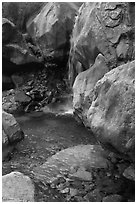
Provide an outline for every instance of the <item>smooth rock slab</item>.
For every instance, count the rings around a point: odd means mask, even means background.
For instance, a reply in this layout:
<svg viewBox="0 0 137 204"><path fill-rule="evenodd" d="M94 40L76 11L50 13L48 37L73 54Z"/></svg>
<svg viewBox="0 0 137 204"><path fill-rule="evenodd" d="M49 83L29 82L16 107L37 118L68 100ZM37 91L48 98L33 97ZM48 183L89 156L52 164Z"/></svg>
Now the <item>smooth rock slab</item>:
<svg viewBox="0 0 137 204"><path fill-rule="evenodd" d="M2 201L5 202L34 202L34 186L30 178L19 172L10 172L12 173L3 176L2 179Z"/></svg>
<svg viewBox="0 0 137 204"><path fill-rule="evenodd" d="M75 177L80 179L81 180L88 180L88 181L92 180L92 177L90 172L92 169L99 168L107 169L109 165L109 161L107 159L108 153L104 150L103 150L101 146L97 145L79 145L74 147L68 148L57 153L47 160L44 164L39 167L34 168L33 173L37 179L41 180L45 183L51 183L55 180L62 175L64 175L70 178L74 178Z"/></svg>

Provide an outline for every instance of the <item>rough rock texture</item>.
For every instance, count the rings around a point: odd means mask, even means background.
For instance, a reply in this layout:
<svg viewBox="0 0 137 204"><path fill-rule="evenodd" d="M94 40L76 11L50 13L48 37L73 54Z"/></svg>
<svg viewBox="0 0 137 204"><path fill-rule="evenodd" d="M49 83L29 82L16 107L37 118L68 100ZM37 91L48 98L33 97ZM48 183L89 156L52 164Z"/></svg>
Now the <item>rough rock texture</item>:
<svg viewBox="0 0 137 204"><path fill-rule="evenodd" d="M24 135L20 127L19 126L19 125L13 116L13 115L10 114L5 112L6 111L2 111L2 123L3 129L6 134L7 136L8 134L8 139L10 143L13 143L19 141L23 139Z"/></svg>
<svg viewBox="0 0 137 204"><path fill-rule="evenodd" d="M2 178L2 201L5 202L34 202L34 186L31 180L28 176L26 176L19 172L12 172L12 173L5 175Z"/></svg>
<svg viewBox="0 0 137 204"><path fill-rule="evenodd" d="M10 154L13 150L15 145L24 138L24 134L20 127L19 126L19 125L13 116L13 115L10 114L5 112L6 111L2 111L2 160L5 160Z"/></svg>
<svg viewBox="0 0 137 204"><path fill-rule="evenodd" d="M98 54L102 53L105 58L108 65L109 69L115 68L121 64L125 63L134 59L134 37L135 29L134 31L135 15L135 3L121 2L89 2L83 4L80 9L77 17L75 23L71 40L71 46L69 64L69 73L70 83L73 84L76 76L79 72L79 70L85 70L89 68L91 64L93 64Z"/></svg>
<svg viewBox="0 0 137 204"><path fill-rule="evenodd" d="M94 78L90 81L91 80L87 81L87 76L86 72L90 74L90 69L84 73L79 74L76 79L74 86L74 102L75 114L81 118L85 125L90 128L100 142L106 147L113 151L124 154L128 155L132 161L134 160L135 136L135 90L134 85L135 79L135 62L133 61L126 64L120 66L116 68L105 74L103 78L98 81L95 85L92 91L92 82ZM82 104L84 97L86 100ZM85 84L84 80L89 83ZM86 85L86 89L82 88ZM79 82L82 79L83 83ZM88 87L91 91L88 92ZM83 79L83 75L85 75Z"/></svg>
<svg viewBox="0 0 137 204"><path fill-rule="evenodd" d="M66 63L66 56L68 56L69 47L69 40L73 27L76 13L77 13L79 6L80 5L76 3L50 2L49 2L42 8L40 13L34 18L31 18L27 23L27 30L30 36L35 40L37 44L40 48L45 58L55 58L62 61L65 60Z"/></svg>
<svg viewBox="0 0 137 204"><path fill-rule="evenodd" d="M99 145L80 145L65 149L57 153L49 158L45 163L40 166L33 168L34 179L36 183L42 183L41 186L43 190L49 188L53 190L53 192L57 192L63 196L63 201L79 202L83 201L84 202L101 202L104 198L107 199L118 201L125 201L128 199L124 199L123 194L128 192L128 197L130 192L126 191L125 190L128 184L123 180L118 172L111 162L109 156L110 152L105 150ZM106 196L111 196L107 198Z"/></svg>
<svg viewBox="0 0 137 204"><path fill-rule="evenodd" d="M104 74L108 72L109 70L106 64L105 59L101 54L99 54L96 59L95 64L92 66L87 70L79 74L76 78L75 82L73 86L73 106L75 110L75 115L78 115L80 119L85 121L86 124L86 118L87 112L91 104L92 99L94 95L93 96L93 91L94 87L98 80L102 78L104 75ZM81 117L82 115L82 119Z"/></svg>
<svg viewBox="0 0 137 204"><path fill-rule="evenodd" d="M34 62L38 60L35 57L29 50L26 42L25 39L21 33L21 32L18 31L16 27L12 22L5 18L3 18L2 25L2 49L2 55L5 60L8 60L16 64L23 64L31 62Z"/></svg>
<svg viewBox="0 0 137 204"><path fill-rule="evenodd" d="M96 168L102 168L107 169L109 166L109 162L107 159L108 153L102 149L102 147L98 145L81 145L73 147L61 151L57 153L50 158L41 166L34 169L34 173L37 178L43 180L43 182L48 183L53 182L51 181L56 180L57 175L64 174L70 174L70 177L76 177L80 178L84 180L92 180L91 173L89 173L90 170Z"/></svg>
<svg viewBox="0 0 137 204"><path fill-rule="evenodd" d="M130 157L130 159L134 160L135 152L134 153L135 143L135 89L134 85L135 79L135 63L134 61L120 66L112 70L106 74L102 79L98 81L94 89L94 96L87 114L87 120L90 127L93 132L96 136L98 140L108 147L113 150L114 147L118 152L126 154Z"/></svg>

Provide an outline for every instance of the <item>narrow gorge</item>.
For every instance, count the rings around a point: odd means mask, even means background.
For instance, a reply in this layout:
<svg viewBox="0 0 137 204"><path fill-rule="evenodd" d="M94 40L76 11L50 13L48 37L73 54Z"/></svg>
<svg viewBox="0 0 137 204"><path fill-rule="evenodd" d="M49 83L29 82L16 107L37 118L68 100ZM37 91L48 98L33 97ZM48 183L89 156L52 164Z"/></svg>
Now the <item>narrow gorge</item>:
<svg viewBox="0 0 137 204"><path fill-rule="evenodd" d="M135 2L129 2L7 2L2 2L2 9L2 202L135 202Z"/></svg>

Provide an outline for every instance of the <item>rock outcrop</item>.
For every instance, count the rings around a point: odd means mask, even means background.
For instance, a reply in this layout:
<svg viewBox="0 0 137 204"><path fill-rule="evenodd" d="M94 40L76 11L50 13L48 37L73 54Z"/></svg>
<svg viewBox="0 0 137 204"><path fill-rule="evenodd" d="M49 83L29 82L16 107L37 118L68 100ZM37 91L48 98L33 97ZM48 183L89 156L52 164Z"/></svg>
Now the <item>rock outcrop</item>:
<svg viewBox="0 0 137 204"><path fill-rule="evenodd" d="M19 126L19 125L13 116L13 115L10 114L5 112L6 111L2 111L2 143L3 161L6 158L13 149L16 144L24 138L24 134L20 127Z"/></svg>
<svg viewBox="0 0 137 204"><path fill-rule="evenodd" d="M70 42L69 41L70 37L73 27L75 19L79 6L79 4L75 3L54 2L50 2L43 6L43 7L40 12L35 18L31 18L27 23L27 30L29 34L39 47L43 54L46 60L54 59L58 60L62 62L62 64L65 59L65 63L67 62L68 54L70 46Z"/></svg>
<svg viewBox="0 0 137 204"><path fill-rule="evenodd" d="M79 116L80 119L81 117L81 121L85 121L85 125L86 123L86 118L87 112L91 104L92 99L94 95L93 96L93 91L94 87L98 80L102 78L104 75L104 74L108 72L109 70L106 64L105 59L101 54L99 54L96 59L95 64L89 68L89 69L83 72L82 72L77 76L73 86L73 106L75 110L75 115Z"/></svg>
<svg viewBox="0 0 137 204"><path fill-rule="evenodd" d="M86 126L90 127L90 128L100 142L106 147L113 151L117 150L117 153L128 155L132 161L134 161L135 151L134 153L135 143L135 86L134 88L135 76L135 62L133 61L118 67L105 74L103 78L98 81L95 86L91 92L93 94L88 93L88 110L85 108L86 100L85 100L84 104L81 104L79 99L80 108L79 106L78 112L83 118L83 112L86 113L84 122ZM76 84L80 82L76 79L74 86L74 102L78 99L76 97L80 87L80 86ZM86 91L84 90L82 94L84 99L85 97ZM88 86L92 85L92 79ZM76 107L76 114L77 112L77 106L73 106ZM77 78L80 78L80 73ZM79 109L81 108L81 114Z"/></svg>
<svg viewBox="0 0 137 204"><path fill-rule="evenodd" d="M83 71L87 69L92 65L93 65L98 54L101 53L105 57L109 70L127 62L134 60L134 39L135 29L134 31L135 25L135 4L127 2L89 2L83 4L80 9L77 17L75 23L71 40L71 45L69 63L69 73L70 83L73 84L75 78L79 72L79 70Z"/></svg>
<svg viewBox="0 0 137 204"><path fill-rule="evenodd" d="M34 202L34 185L30 178L19 172L10 172L12 173L3 176L2 179L2 201L5 202Z"/></svg>

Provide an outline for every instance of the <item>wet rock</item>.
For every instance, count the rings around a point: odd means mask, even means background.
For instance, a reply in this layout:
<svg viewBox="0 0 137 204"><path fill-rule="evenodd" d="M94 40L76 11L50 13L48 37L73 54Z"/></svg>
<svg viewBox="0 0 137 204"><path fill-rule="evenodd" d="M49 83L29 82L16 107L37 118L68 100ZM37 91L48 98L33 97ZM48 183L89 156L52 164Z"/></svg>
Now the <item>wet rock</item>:
<svg viewBox="0 0 137 204"><path fill-rule="evenodd" d="M60 192L64 194L68 193L69 192L69 188L66 188L60 191Z"/></svg>
<svg viewBox="0 0 137 204"><path fill-rule="evenodd" d="M101 202L102 200L102 196L99 190L97 189L95 189L95 190L89 193L85 196L84 197L85 201L90 202Z"/></svg>
<svg viewBox="0 0 137 204"><path fill-rule="evenodd" d="M86 181L91 181L92 179L91 173L87 171L86 170L86 169L82 167L78 169L76 173L71 174L71 177L75 177Z"/></svg>
<svg viewBox="0 0 137 204"><path fill-rule="evenodd" d="M88 180L91 179L91 174L88 172L92 171L92 169L97 168L108 169L109 163L107 159L107 152L106 152L98 145L81 145L74 147L63 150L57 153L47 160L42 166L35 168L34 167L33 173L36 178L40 180L42 180L46 183L52 182L56 179L57 175L63 175L68 178L72 179L73 174L69 173L72 166L78 166L77 170L78 169L80 168L82 170L78 170L78 173L73 173L78 175L75 176L79 177L80 175L80 179L84 179L88 177Z"/></svg>
<svg viewBox="0 0 137 204"><path fill-rule="evenodd" d="M18 92L16 92L15 97L15 101L18 102L25 104L27 104L32 100L30 96L29 98L29 96L24 93L26 92L20 91Z"/></svg>
<svg viewBox="0 0 137 204"><path fill-rule="evenodd" d="M65 2L67 3L61 2L49 2L43 6L40 12L37 16L29 21L28 20L27 26L27 30L30 35L36 42L42 51L43 54L47 61L51 61L55 58L62 61L65 60L66 56L68 56L69 46L69 41L70 35L72 31L75 18L76 15L79 7L79 4L75 3L71 3ZM45 18L47 19L45 24Z"/></svg>
<svg viewBox="0 0 137 204"><path fill-rule="evenodd" d="M110 195L103 198L102 202L121 202L122 200L122 196L121 196L117 194L113 194L115 195Z"/></svg>
<svg viewBox="0 0 137 204"><path fill-rule="evenodd" d="M15 94L15 92L12 88L11 91L12 89L12 94L10 90L8 91L6 91L5 95L3 92L2 105L3 110L9 113L11 113L11 114L16 112L19 108L19 104L15 101L15 96L14 98Z"/></svg>
<svg viewBox="0 0 137 204"><path fill-rule="evenodd" d="M78 191L77 189L72 188L71 187L69 192L71 197L73 197L77 195Z"/></svg>
<svg viewBox="0 0 137 204"><path fill-rule="evenodd" d="M107 175L105 176L103 177L105 178L98 177L100 178L96 180L97 185L99 190L104 193L109 194L116 194L121 192L121 190L124 186L124 181L122 179L118 178L108 177Z"/></svg>
<svg viewBox="0 0 137 204"><path fill-rule="evenodd" d="M71 40L71 45L69 61L69 78L72 85L78 73L87 69L92 65L93 65L98 54L101 53L105 58L109 68L109 70L120 65L130 61L134 60L135 48L134 49L135 36L134 38L135 30L135 4L125 2L85 2L79 10L79 13L76 19Z"/></svg>
<svg viewBox="0 0 137 204"><path fill-rule="evenodd" d="M135 67L135 63L134 61L118 67L107 73L102 79L98 81L94 89L94 96L87 114L87 119L89 123L91 129L97 138L104 146L112 151L123 154L128 155L130 160L134 161L135 151L134 153L135 147L135 90L134 83L135 73L134 75Z"/></svg>
<svg viewBox="0 0 137 204"><path fill-rule="evenodd" d="M79 74L76 78L75 82L73 86L73 106L76 112L75 114L80 117L82 121L86 123L86 119L85 118L93 97L94 97L93 92L94 87L98 80L102 78L106 72L107 73L109 71L105 61L105 59L102 54L99 54L96 59L95 64L92 66L87 70Z"/></svg>
<svg viewBox="0 0 137 204"><path fill-rule="evenodd" d="M135 181L135 167L132 165L125 169L124 173L123 171L123 176L127 178L128 179Z"/></svg>
<svg viewBox="0 0 137 204"><path fill-rule="evenodd" d="M2 201L5 202L34 202L34 186L31 180L28 176L26 176L19 172L10 172L12 173L3 176L2 179Z"/></svg>

